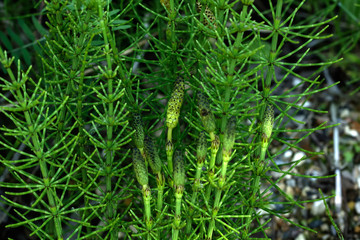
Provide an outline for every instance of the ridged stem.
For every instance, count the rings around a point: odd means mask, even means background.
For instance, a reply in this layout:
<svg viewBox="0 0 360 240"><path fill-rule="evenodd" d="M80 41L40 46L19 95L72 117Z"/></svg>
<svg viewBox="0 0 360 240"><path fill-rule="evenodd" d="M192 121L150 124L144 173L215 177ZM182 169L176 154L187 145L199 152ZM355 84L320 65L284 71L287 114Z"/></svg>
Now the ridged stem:
<svg viewBox="0 0 360 240"><path fill-rule="evenodd" d="M218 136L216 135L209 135L212 137L211 148L211 153L209 165L208 174L208 179L209 183L206 189L206 193L205 195L207 200L209 200L211 195L212 188L213 188L211 183L214 181L215 175L215 164L218 151L218 150L220 146L220 141Z"/></svg>
<svg viewBox="0 0 360 240"><path fill-rule="evenodd" d="M105 175L106 189L106 196L108 200L106 208L106 214L107 220L111 222L116 215L116 209L113 205L112 178L113 161L115 153L112 148L113 142L113 124L106 124L106 139L107 145L106 152L105 169L106 177ZM107 89L107 95L109 96L113 95L113 76L115 76L112 69L112 60L110 54L107 23L105 23L103 16L103 9L99 8L99 16L101 20L102 31L105 45L105 53L107 65L106 74L105 74ZM107 105L108 106L107 115L108 120L114 118L114 101L109 101ZM111 231L111 239L117 239L117 233L116 228Z"/></svg>
<svg viewBox="0 0 360 240"><path fill-rule="evenodd" d="M156 211L157 209L157 215L159 216L161 213L163 206L163 195L164 191L165 183L164 175L162 173L158 173L157 178L157 186L158 190L157 194L157 206Z"/></svg>
<svg viewBox="0 0 360 240"><path fill-rule="evenodd" d="M44 184L46 187L46 192L49 203L50 210L53 216L56 236L59 240L63 240L62 233L62 228L61 221L60 217L58 213L59 205L55 199L57 199L56 190L51 186L50 181L50 177L43 150L41 146L37 132L34 128L30 114L27 110L24 113L25 118L29 131L34 135L31 137L34 149L33 150L39 161L40 169L43 178ZM20 90L16 90L19 99L26 101L23 96ZM19 104L23 104L20 101Z"/></svg>
<svg viewBox="0 0 360 240"><path fill-rule="evenodd" d="M173 172L173 159L174 147L172 141L168 141L166 144L166 153L167 157L168 169L171 176Z"/></svg>
<svg viewBox="0 0 360 240"><path fill-rule="evenodd" d="M182 185L178 185L176 186L175 187L175 196L176 200L175 207L175 211L173 225L172 236L172 240L177 240L179 236L180 225L181 221L181 205L184 188L184 186Z"/></svg>
<svg viewBox="0 0 360 240"><path fill-rule="evenodd" d="M25 109L24 114L27 128L31 134L32 132L31 138L32 146L32 150L36 156L39 163L40 169L44 184L47 197L49 204L49 209L53 217L53 221L50 222L50 231L55 231L58 240L63 240L62 232L63 233L60 214L58 212L60 205L56 200L58 197L55 189L51 185L51 176L49 172L45 157L44 150L42 147L43 145L39 139L38 133L34 126L34 124L29 111ZM19 90L23 88L18 88L14 94L20 106L27 106L29 103L28 99L26 99L25 94L22 94L21 90ZM10 63L7 67L4 63L4 66L13 84L18 84L19 83L16 79L10 67ZM0 47L0 59L5 61L5 54ZM28 77L24 73L23 78ZM54 230L52 226L54 226Z"/></svg>
<svg viewBox="0 0 360 240"><path fill-rule="evenodd" d="M193 205L197 205L196 202L198 194L199 191L201 186L201 182L200 182L202 170L204 163L200 161L198 161L197 164L195 177L193 185L193 191L191 199L191 204ZM194 211L193 207L191 206L190 205L189 215L187 219L186 232L187 236L191 232L192 218Z"/></svg>
<svg viewBox="0 0 360 240"><path fill-rule="evenodd" d="M142 188L143 193L144 209L144 215L146 226L148 231L148 235L150 234L149 231L150 231L152 227L151 210L151 203L150 205L151 197L151 190L149 186L150 185L143 185Z"/></svg>
<svg viewBox="0 0 360 240"><path fill-rule="evenodd" d="M218 182L218 185L216 190L214 203L213 207L212 214L208 230L207 239L210 240L212 239L213 232L215 229L215 220L218 212L220 208L220 202L222 191L223 190L226 178L227 167L228 163L230 160L230 156L227 154L223 154L223 161L221 169L221 171Z"/></svg>

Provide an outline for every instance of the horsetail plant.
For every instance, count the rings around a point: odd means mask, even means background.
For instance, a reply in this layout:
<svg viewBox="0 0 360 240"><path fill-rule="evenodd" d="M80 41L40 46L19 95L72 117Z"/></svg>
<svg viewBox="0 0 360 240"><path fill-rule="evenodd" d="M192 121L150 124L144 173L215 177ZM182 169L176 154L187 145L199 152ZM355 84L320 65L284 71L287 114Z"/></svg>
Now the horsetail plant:
<svg viewBox="0 0 360 240"><path fill-rule="evenodd" d="M329 128L324 124L308 128L293 125L306 125L295 116L299 110L322 114L326 112L304 106L307 99L330 86L323 87L319 73L338 59L319 62L309 47L313 40L322 40L329 37L327 26L335 17L302 18L308 15L305 1L299 0L258 2L251 0L232 1L178 0L132 1L61 1L45 1L40 18L32 14L21 16L18 25L25 31L0 38L0 116L2 123L0 136L1 188L6 188L1 197L16 223L8 224L9 229L25 226L30 233L24 238L51 239L122 239L172 240L215 239L266 239L273 238L269 225L274 215L280 218L287 224L294 224L312 234L315 230L300 222L287 219L286 215L293 207L317 200L297 201L277 186L287 175L298 178L304 176L291 172L302 160L279 165L274 159L281 158L285 151L292 149L306 153L309 158L319 153L300 148L299 143L314 131ZM16 43L28 37L30 41L20 47L11 46L5 40L8 36ZM301 69L308 67L308 77L302 76ZM285 206L281 211L270 207L275 204ZM295 86L288 86L294 77L299 83ZM151 189L157 194L157 198L151 198ZM289 131L297 136L292 138L286 136ZM41 18L48 22L43 27ZM268 213L260 216L259 210ZM161 161L167 157L167 164Z"/></svg>

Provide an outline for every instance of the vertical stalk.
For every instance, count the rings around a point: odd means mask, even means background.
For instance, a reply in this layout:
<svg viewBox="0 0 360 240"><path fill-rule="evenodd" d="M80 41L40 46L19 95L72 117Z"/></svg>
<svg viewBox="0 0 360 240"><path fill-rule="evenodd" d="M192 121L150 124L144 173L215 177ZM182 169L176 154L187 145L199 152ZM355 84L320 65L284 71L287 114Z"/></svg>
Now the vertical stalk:
<svg viewBox="0 0 360 240"><path fill-rule="evenodd" d="M32 121L31 115L28 110L24 110L24 115L27 127L30 133L32 133L31 137L31 141L33 146L32 150L36 156L39 162L40 170L43 180L48 201L53 220L50 224L50 232L56 231L55 232L58 240L63 240L62 232L61 218L58 212L60 203L55 200L57 199L56 190L51 185L51 176L50 176L44 153L43 145L39 139L38 133L34 126L33 119ZM21 87L19 82L16 79L10 67L11 63L9 59L5 58L5 54L0 47L0 58L13 84L18 86L13 88L16 89L14 94L18 104L26 109L29 103L24 94L20 91ZM21 78L27 78L27 74L23 74ZM21 82L25 83L25 80L21 80ZM20 72L20 65L19 70ZM54 227L55 229L51 228Z"/></svg>
<svg viewBox="0 0 360 240"><path fill-rule="evenodd" d="M158 195L157 196L157 206L156 211L157 209L157 215L160 215L162 210L163 204L163 195L165 186L165 182L164 175L162 173L158 173L157 178Z"/></svg>
<svg viewBox="0 0 360 240"><path fill-rule="evenodd" d="M175 205L175 212L173 226L172 236L172 240L177 240L179 235L180 226L181 220L181 207L182 197L184 189L184 186L180 186L176 188L175 193L176 202Z"/></svg>
<svg viewBox="0 0 360 240"><path fill-rule="evenodd" d="M198 161L196 169L195 179L194 180L193 187L193 191L191 199L191 204L193 205L197 205L196 202L199 190L200 190L200 183L202 168L204 164L203 163ZM189 216L187 219L186 232L187 235L189 235L191 231L192 220L192 217L194 212L194 208L191 206L190 205Z"/></svg>
<svg viewBox="0 0 360 240"><path fill-rule="evenodd" d="M34 152L36 156L37 156L39 160L40 170L44 181L44 185L49 189L46 191L49 202L50 209L53 215L54 219L55 230L58 240L63 239L62 234L62 229L60 215L59 217L58 212L59 208L58 207L59 203L56 203L55 199L57 198L55 189L52 188L54 187L50 187L50 179L48 170L46 162L44 158L38 135L34 130L32 121L29 112L25 111L27 112L24 112L26 121L29 129L29 131L34 133L32 139L34 146ZM18 97L20 92L18 90Z"/></svg>
<svg viewBox="0 0 360 240"><path fill-rule="evenodd" d="M174 128L168 128L168 132L166 146L166 153L167 157L168 169L171 176L173 172L173 160L174 146L172 140L172 129Z"/></svg>
<svg viewBox="0 0 360 240"><path fill-rule="evenodd" d="M166 153L167 157L168 169L171 176L173 172L173 159L174 147L172 141L168 139L167 143L166 144Z"/></svg>
<svg viewBox="0 0 360 240"><path fill-rule="evenodd" d="M214 203L210 223L208 228L207 239L210 240L212 239L213 232L215 229L215 220L218 212L221 206L220 203L221 195L225 184L227 168L228 163L230 160L230 156L227 154L223 154L223 159L220 176L219 176L217 188L216 190Z"/></svg>
<svg viewBox="0 0 360 240"><path fill-rule="evenodd" d="M230 60L228 64L227 71L228 71L227 80L224 93L223 100L224 103L222 104L223 112L227 113L222 116L220 128L220 141L222 144L223 140L223 134L225 130L227 124L227 120L228 116L227 115L230 105L229 103L231 95L231 87L230 87L234 79L234 75L237 62L237 60L233 58L230 58ZM237 54L242 43L244 33L242 32L238 32L236 36L236 38L231 50L235 56ZM248 6L245 4L240 15L240 21L242 22L246 22L246 21ZM222 155L220 154L217 159L217 164L221 165L222 159Z"/></svg>
<svg viewBox="0 0 360 240"><path fill-rule="evenodd" d="M170 22L170 31L171 35L170 37L172 49L175 52L177 48L176 38L175 31L175 21L177 13L175 9L175 4L174 0L170 0L170 16L169 14ZM174 58L175 60L175 55Z"/></svg>
<svg viewBox="0 0 360 240"><path fill-rule="evenodd" d="M206 159L207 153L207 144L206 135L204 131L201 131L199 135L197 150L196 156L197 160L196 172L194 181L193 186L193 191L191 199L191 205L189 211L186 228L186 234L189 235L191 231L192 223L192 219L194 211L193 205L196 205L197 196L199 191L201 187L201 174L204 163Z"/></svg>
<svg viewBox="0 0 360 240"><path fill-rule="evenodd" d="M106 18L104 18L103 13L103 9L99 6L99 11L100 23L102 27L103 35L105 46L105 53L107 65L104 76L106 78L107 92L107 96L110 98L106 106L108 107L107 113L108 123L106 126L106 150L105 169L106 177L105 175L106 193L107 202L106 209L106 218L110 223L116 215L116 208L114 207L112 187L112 172L114 156L114 152L112 148L114 139L113 138L113 123L109 120L111 119L114 119L114 101L111 96L113 95L113 79L116 75L116 69L114 72L112 69L112 59L110 55L110 51L109 44L107 23L105 23ZM111 239L117 239L117 232L114 227L111 231Z"/></svg>
<svg viewBox="0 0 360 240"><path fill-rule="evenodd" d="M218 181L218 185L215 194L215 198L212 212L207 234L207 239L211 240L215 226L215 219L219 210L220 206L220 202L222 190L223 189L226 177L227 166L231 156L226 153L225 155L223 149L223 153L216 158L216 154L210 161L212 165L213 159L217 159L217 163L222 164L221 171ZM222 144L222 148L224 149L224 133L226 128L228 124L228 113L230 106L229 102L230 100L232 88L232 84L234 80L234 76L237 59L232 58L228 61L227 68L227 80L225 85L224 90L222 98L222 110L224 114L221 119L220 128L220 141ZM232 47L232 51L237 52L240 46L242 41L243 33L239 32L238 31L236 39ZM219 21L223 21L223 12L222 7L225 3L224 1L220 1L217 15ZM241 20L245 20L247 6L244 6L241 16ZM209 200L211 192L211 188L209 186L206 193L206 196ZM217 41L221 41L223 40L218 38ZM222 36L220 32L217 36ZM221 45L221 43L218 44Z"/></svg>
<svg viewBox="0 0 360 240"><path fill-rule="evenodd" d="M164 176L160 171L157 175L157 206L156 204L157 217L160 217L162 211L163 205L164 192L165 184L165 178ZM161 232L159 229L156 233L158 239L161 239Z"/></svg>
<svg viewBox="0 0 360 240"><path fill-rule="evenodd" d="M232 149L235 142L236 130L237 121L236 123L236 116L235 118L234 116L229 119L225 129L224 136L222 154L222 165L220 175L218 179L217 188L216 190L214 203L209 226L208 230L207 239L211 240L212 239L212 235L215 228L215 220L218 212L220 208L220 201L222 192L224 188L226 177L227 167L229 162L231 158Z"/></svg>
<svg viewBox="0 0 360 240"><path fill-rule="evenodd" d="M211 144L211 153L209 165L208 176L209 183L206 190L206 194L205 195L207 200L211 199L210 198L211 193L212 189L212 184L214 180L215 176L215 166L216 158L220 145L220 141L218 136L213 134L210 136L213 138Z"/></svg>
<svg viewBox="0 0 360 240"><path fill-rule="evenodd" d="M282 8L283 0L278 0L277 3L275 17L273 27L273 33L272 37L270 54L269 58L269 62L268 71L264 82L263 91L263 95L264 99L267 99L269 95L270 91L270 87L273 75L275 71L274 67L274 63L276 59L278 40L278 30L280 26L281 18L281 12ZM263 107L260 113L261 118L266 108L267 102Z"/></svg>
<svg viewBox="0 0 360 240"><path fill-rule="evenodd" d="M149 236L149 231L150 231L152 226L151 213L151 207L150 203L151 199L151 190L149 186L150 185L143 185L142 189L143 193L144 208L145 212L145 222L147 227L148 233Z"/></svg>
<svg viewBox="0 0 360 240"><path fill-rule="evenodd" d="M185 172L184 161L182 153L178 150L177 150L174 155L174 161L173 165L174 167L173 177L174 181L174 190L176 203L175 204L175 210L173 223L172 236L172 240L177 240L179 235L180 226L181 220L181 205L182 197L184 192L185 176Z"/></svg>
<svg viewBox="0 0 360 240"><path fill-rule="evenodd" d="M81 85L81 92L79 89L77 107L78 111L77 113L78 117L80 123L78 127L80 135L78 156L80 160L80 164L85 160L83 152L85 149L84 144L85 146L85 140L86 135L84 131L84 121L81 114L84 114L81 112L79 112L79 109L83 109L82 104L84 100L83 98L82 100L83 90L83 84L85 73L85 69L87 65L87 61L88 51L91 46L92 40L94 36L96 35L92 34L85 49L85 53L82 59L81 60L81 68L79 84ZM84 183L84 188L87 186L88 182L87 176L87 172L85 168L82 168L81 172L82 176L83 185ZM84 210L82 215L82 219L86 219L88 216L89 212L88 210ZM62 120L65 116L65 111L66 107L62 108L62 115L60 115L60 116ZM84 199L85 203L85 207L89 207L89 198ZM92 229L88 228L86 230L88 234L91 230ZM70 89L68 86L66 89L66 94ZM61 124L61 131L63 127Z"/></svg>
<svg viewBox="0 0 360 240"><path fill-rule="evenodd" d="M59 240L63 240L62 233L61 219L58 213L59 208L58 207L60 204L54 199L57 199L56 190L52 187L50 183L51 179L44 155L42 147L36 130L33 123L29 111L24 111L25 118L29 131L29 132L33 133L32 137L31 137L33 145L33 150L35 154L39 161L40 169L42 175L47 196L49 203L50 210L53 216L53 221L55 228L55 232ZM20 105L26 105L26 100L24 96L20 90L16 90L17 95L17 99ZM11 81L16 81L15 78ZM9 67L8 71L11 71Z"/></svg>
<svg viewBox="0 0 360 240"><path fill-rule="evenodd" d="M150 203L151 197L151 190L149 186L148 173L147 167L145 163L145 159L142 156L140 152L137 148L133 148L133 165L135 173L137 180L142 187L142 191L144 204L144 215L147 231L147 236L149 240L150 238L150 231L152 227L151 212L151 207Z"/></svg>

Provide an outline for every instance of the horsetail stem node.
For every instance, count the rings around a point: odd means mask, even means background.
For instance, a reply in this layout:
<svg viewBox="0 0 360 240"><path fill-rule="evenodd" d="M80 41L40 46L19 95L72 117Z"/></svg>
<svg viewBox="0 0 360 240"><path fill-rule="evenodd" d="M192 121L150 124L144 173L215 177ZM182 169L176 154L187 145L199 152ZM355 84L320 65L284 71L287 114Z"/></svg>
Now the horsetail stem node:
<svg viewBox="0 0 360 240"><path fill-rule="evenodd" d="M148 173L145 161L142 156L140 152L137 148L134 148L133 151L133 164L136 177L140 185L144 186L148 186Z"/></svg>
<svg viewBox="0 0 360 240"><path fill-rule="evenodd" d="M144 147L144 135L143 122L140 114L138 113L134 113L133 116L133 126L135 130L135 132L133 136L133 140L137 148L142 152L142 151Z"/></svg>
<svg viewBox="0 0 360 240"><path fill-rule="evenodd" d="M207 96L202 93L199 93L198 96L198 106L199 112L201 119L203 125L205 130L210 134L215 132L216 126L215 122L215 118L210 108L210 105Z"/></svg>
<svg viewBox="0 0 360 240"><path fill-rule="evenodd" d="M269 140L271 136L274 123L274 113L273 106L269 104L264 114L264 116L262 128L262 145L263 147L267 147Z"/></svg>
<svg viewBox="0 0 360 240"><path fill-rule="evenodd" d="M172 238L173 240L177 240L178 239L181 222L181 203L184 190L185 178L185 171L183 155L181 151L180 150L176 150L174 154L173 162L174 170L173 168L174 188L176 202L175 205L175 211L173 225Z"/></svg>
<svg viewBox="0 0 360 240"><path fill-rule="evenodd" d="M236 128L236 118L237 117L233 116L228 120L226 127L224 135L223 144L223 156L227 158L226 159L224 158L223 160L229 159L231 154L232 149L235 142Z"/></svg>
<svg viewBox="0 0 360 240"><path fill-rule="evenodd" d="M174 146L171 140L169 141L167 141L166 146L166 151L168 166L168 168L171 174L173 171L173 161L172 159L174 151Z"/></svg>
<svg viewBox="0 0 360 240"><path fill-rule="evenodd" d="M153 140L151 137L147 136L145 136L144 143L144 150L146 158L154 174L158 174L161 170L161 161L158 153Z"/></svg>
<svg viewBox="0 0 360 240"><path fill-rule="evenodd" d="M180 113L180 111L183 101L185 85L184 87L184 81L182 78L178 78L175 83L174 88L169 101L168 104L167 115L166 120L166 124L169 129L172 129L176 127Z"/></svg>
<svg viewBox="0 0 360 240"><path fill-rule="evenodd" d="M218 151L220 146L220 139L218 135L214 135L213 138L213 140L211 142L211 153L209 167L210 172L213 172L215 166L217 154Z"/></svg>

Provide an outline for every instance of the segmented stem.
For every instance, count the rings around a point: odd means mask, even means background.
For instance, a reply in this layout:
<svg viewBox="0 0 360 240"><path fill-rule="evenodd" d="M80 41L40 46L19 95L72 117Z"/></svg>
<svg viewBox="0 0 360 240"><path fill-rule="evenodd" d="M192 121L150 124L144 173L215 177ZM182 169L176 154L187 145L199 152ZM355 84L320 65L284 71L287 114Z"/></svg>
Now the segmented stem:
<svg viewBox="0 0 360 240"><path fill-rule="evenodd" d="M162 173L158 173L157 177L156 181L157 180L158 195L157 196L157 208L156 206L157 215L160 215L163 207L163 196L165 185L165 179L163 174Z"/></svg>
<svg viewBox="0 0 360 240"><path fill-rule="evenodd" d="M31 149L36 157L36 161L37 160L40 167L40 170L44 185L50 212L53 216L53 218L50 222L49 227L51 234L55 233L58 240L63 240L63 231L61 221L61 215L59 212L60 204L58 200L60 200L56 193L56 190L54 186L52 186L51 179L51 174L49 170L47 161L49 161L46 156L44 146L44 141L39 135L37 123L33 120L31 115L29 109L25 110L24 108L23 112L25 119L26 124L23 126L27 128L29 133L33 133L29 136L32 142ZM6 53L0 47L0 57L1 63L5 68L11 80L8 84L15 89L14 94L19 106L29 106L31 97L25 92L23 92L24 88L20 85L24 84L29 77L27 76L30 69L25 73L17 80L11 68L11 64L13 59L8 58ZM46 99L46 94L44 94L44 98ZM20 64L18 67L20 71ZM65 101L61 104L63 104L67 101Z"/></svg>
<svg viewBox="0 0 360 240"><path fill-rule="evenodd" d="M209 200L211 193L213 187L212 186L213 181L214 183L215 173L215 164L217 155L220 145L220 140L218 136L216 135L214 135L214 140L212 140L211 145L211 153L209 166L208 173L208 179L209 183L206 190L206 199L208 199Z"/></svg>
<svg viewBox="0 0 360 240"><path fill-rule="evenodd" d="M191 204L195 205L197 199L198 193L201 187L201 180L200 182L203 165L206 159L207 149L207 143L206 136L204 131L201 131L199 137L197 151L197 161L196 172L193 185L193 191L191 199ZM192 221L192 217L194 213L194 209L191 205L190 207L189 211L189 215L187 219L186 232L187 235L190 234L191 230Z"/></svg>
<svg viewBox="0 0 360 240"><path fill-rule="evenodd" d="M173 173L175 197L176 200L175 209L174 219L173 223L172 240L177 240L179 235L180 226L181 220L181 203L184 190L185 178L185 174L184 161L182 153L180 151L176 151L174 155L174 171Z"/></svg>
<svg viewBox="0 0 360 240"><path fill-rule="evenodd" d="M145 161L140 152L137 148L133 148L133 165L136 177L137 180L142 187L142 191L143 195L145 219L146 225L148 230L150 230L152 226L151 213L151 208L150 204L151 196L151 190L148 184L149 180L148 179L148 174L147 167L145 163Z"/></svg>
<svg viewBox="0 0 360 240"><path fill-rule="evenodd" d="M143 185L142 188L143 194L144 208L145 216L145 221L147 228L147 230L151 230L152 226L151 211L151 207L150 203L151 199L151 190L149 186L150 185ZM149 231L148 234L149 236Z"/></svg>
<svg viewBox="0 0 360 240"><path fill-rule="evenodd" d="M166 144L166 151L168 167L169 173L172 174L173 172L173 159L174 147L172 141L168 141Z"/></svg>
<svg viewBox="0 0 360 240"><path fill-rule="evenodd" d="M220 203L221 195L225 185L227 168L229 162L231 158L231 154L232 148L235 142L236 126L236 119L233 115L229 120L226 126L226 129L224 135L222 155L222 165L220 175L218 179L217 187L215 195L214 205L213 206L212 214L208 230L207 239L212 239L213 232L215 229L215 220L218 212L220 208Z"/></svg>

